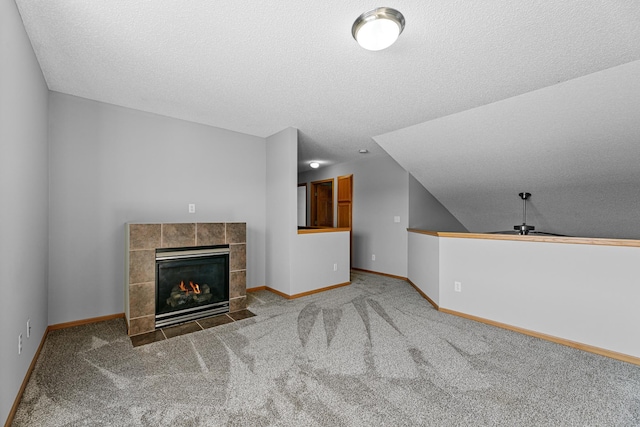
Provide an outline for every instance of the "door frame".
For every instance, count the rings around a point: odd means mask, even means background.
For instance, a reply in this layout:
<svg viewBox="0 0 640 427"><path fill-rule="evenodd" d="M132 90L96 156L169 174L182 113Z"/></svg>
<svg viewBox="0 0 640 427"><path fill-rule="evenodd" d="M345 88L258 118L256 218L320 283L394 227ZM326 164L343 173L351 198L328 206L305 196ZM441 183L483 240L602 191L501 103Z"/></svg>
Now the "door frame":
<svg viewBox="0 0 640 427"><path fill-rule="evenodd" d="M297 217L298 215L298 227L303 227L307 226L308 219L307 206L308 192L307 183L298 183L298 201L297 199L298 208ZM301 208L304 209L304 224L299 224L300 218L300 212ZM304 193L303 200L300 200L300 188L304 186Z"/></svg>
<svg viewBox="0 0 640 427"><path fill-rule="evenodd" d="M334 178L329 178L331 179L327 179L316 181L310 182L310 197L311 201L310 206L310 222L309 226L313 227L324 228L330 228L326 226L320 226L316 225L317 221L317 187L324 184L329 183L331 184L331 194L332 206L331 213L332 223L331 228L335 222L335 213L334 215L335 205L334 201L335 199L335 191Z"/></svg>
<svg viewBox="0 0 640 427"><path fill-rule="evenodd" d="M349 243L350 265L353 266L353 174L338 176L337 181L338 193L336 207L337 224L340 228L340 212L341 208L348 207L349 237ZM341 191L342 187L346 181L348 184L348 191Z"/></svg>

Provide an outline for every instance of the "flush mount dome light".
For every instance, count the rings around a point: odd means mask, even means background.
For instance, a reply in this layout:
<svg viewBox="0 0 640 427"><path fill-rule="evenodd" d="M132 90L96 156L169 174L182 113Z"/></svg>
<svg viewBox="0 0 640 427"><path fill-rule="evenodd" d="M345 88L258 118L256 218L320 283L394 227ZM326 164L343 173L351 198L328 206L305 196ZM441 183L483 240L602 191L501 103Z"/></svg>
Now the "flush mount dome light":
<svg viewBox="0 0 640 427"><path fill-rule="evenodd" d="M352 27L352 34L355 40L365 49L375 51L384 49L392 45L403 31L405 24L405 20L402 14L398 11L394 9L385 7L380 7L364 13L357 18Z"/></svg>
<svg viewBox="0 0 640 427"><path fill-rule="evenodd" d="M315 162L310 162L309 165L311 168L315 169L319 167L320 166L319 162L317 162L313 161Z"/></svg>

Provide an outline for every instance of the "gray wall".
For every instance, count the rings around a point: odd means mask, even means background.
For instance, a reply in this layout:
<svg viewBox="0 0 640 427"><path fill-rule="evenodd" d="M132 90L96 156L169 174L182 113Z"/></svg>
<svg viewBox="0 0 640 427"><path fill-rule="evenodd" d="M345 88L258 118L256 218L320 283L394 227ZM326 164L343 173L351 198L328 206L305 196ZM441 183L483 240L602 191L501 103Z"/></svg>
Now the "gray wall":
<svg viewBox="0 0 640 427"><path fill-rule="evenodd" d="M297 160L297 143L298 139L297 128L288 128L267 138L267 156L266 160L267 170L266 177L267 187L266 191L267 205L266 217L267 221L266 258L266 286L282 292L291 295L292 257L297 229L296 222L297 190L296 186Z"/></svg>
<svg viewBox="0 0 640 427"><path fill-rule="evenodd" d="M640 248L584 244L569 244L561 239L555 244L552 239L545 241L524 241L458 238L439 238L438 253L439 307L557 338L640 358L640 342L638 338L640 287L638 283L638 262ZM434 254L433 246L412 258L424 263L426 258ZM461 282L461 292L454 292L454 281ZM411 233L419 239L432 238L423 234ZM523 263L531 267L523 274Z"/></svg>
<svg viewBox="0 0 640 427"><path fill-rule="evenodd" d="M409 194L407 172L387 155L372 157L364 157L359 160L321 168L316 170L302 173L298 176L299 183L315 181L345 175L353 174L353 256L352 267L360 268L405 277L407 276L407 238ZM400 217L400 223L393 222L395 215ZM377 256L375 262L370 258L373 253ZM334 182L334 192L337 192L337 182Z"/></svg>
<svg viewBox="0 0 640 427"><path fill-rule="evenodd" d="M49 325L64 322L123 312L123 278L125 254L125 223L130 221L147 222L243 221L247 223L247 287L264 286L265 272L265 192L266 158L265 139L53 92L50 96L50 220ZM196 203L196 214L188 214L188 203Z"/></svg>
<svg viewBox="0 0 640 427"><path fill-rule="evenodd" d="M5 296L0 313L0 417L0 423L4 424L27 371L47 327L47 224L48 206L47 87L27 36L14 1L0 1L0 284ZM26 339L26 322L29 317L32 325L31 337ZM23 333L23 353L18 355L18 336Z"/></svg>
<svg viewBox="0 0 640 427"><path fill-rule="evenodd" d="M467 232L468 230L419 182L409 173L409 227L426 230L437 231Z"/></svg>

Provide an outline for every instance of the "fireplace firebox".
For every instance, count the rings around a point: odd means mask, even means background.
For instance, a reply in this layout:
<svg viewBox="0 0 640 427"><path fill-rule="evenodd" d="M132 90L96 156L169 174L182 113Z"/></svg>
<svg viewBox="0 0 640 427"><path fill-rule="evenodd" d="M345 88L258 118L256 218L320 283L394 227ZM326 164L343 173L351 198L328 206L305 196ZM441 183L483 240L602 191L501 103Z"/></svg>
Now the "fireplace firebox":
<svg viewBox="0 0 640 427"><path fill-rule="evenodd" d="M208 316L229 312L229 245L217 245L192 247L156 249L156 306L155 327L159 328Z"/></svg>

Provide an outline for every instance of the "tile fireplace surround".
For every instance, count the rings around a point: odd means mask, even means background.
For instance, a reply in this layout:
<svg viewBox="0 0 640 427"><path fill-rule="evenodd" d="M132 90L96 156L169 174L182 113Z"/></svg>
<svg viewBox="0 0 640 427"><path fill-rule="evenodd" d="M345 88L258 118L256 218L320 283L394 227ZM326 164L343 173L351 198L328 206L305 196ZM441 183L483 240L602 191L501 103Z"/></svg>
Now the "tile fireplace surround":
<svg viewBox="0 0 640 427"><path fill-rule="evenodd" d="M219 223L126 223L125 304L125 315L130 336L155 331L155 249L160 248L229 244L230 251L229 260L229 304L230 312L246 309L246 223Z"/></svg>

